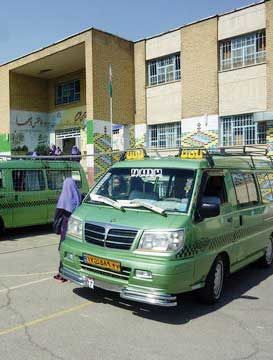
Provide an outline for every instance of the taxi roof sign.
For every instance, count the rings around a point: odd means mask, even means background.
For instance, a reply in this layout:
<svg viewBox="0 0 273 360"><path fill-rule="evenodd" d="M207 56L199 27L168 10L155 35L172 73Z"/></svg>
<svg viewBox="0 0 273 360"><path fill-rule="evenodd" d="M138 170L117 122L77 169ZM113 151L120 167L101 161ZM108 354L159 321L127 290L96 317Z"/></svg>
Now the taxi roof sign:
<svg viewBox="0 0 273 360"><path fill-rule="evenodd" d="M183 159L203 159L205 154L204 155L204 151L201 149L181 149L180 154L180 158Z"/></svg>
<svg viewBox="0 0 273 360"><path fill-rule="evenodd" d="M127 150L124 155L124 159L129 160L144 160L145 157L147 157L146 151L143 149L129 149L131 150Z"/></svg>

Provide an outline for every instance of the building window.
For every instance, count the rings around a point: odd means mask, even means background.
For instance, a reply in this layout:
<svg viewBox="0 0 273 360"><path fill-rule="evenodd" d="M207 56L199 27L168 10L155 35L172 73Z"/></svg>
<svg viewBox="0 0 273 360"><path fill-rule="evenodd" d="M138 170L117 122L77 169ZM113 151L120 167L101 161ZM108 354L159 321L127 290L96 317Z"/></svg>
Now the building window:
<svg viewBox="0 0 273 360"><path fill-rule="evenodd" d="M80 101L80 80L75 80L64 83L60 84L61 85L56 86L56 105L64 104L68 104L73 102Z"/></svg>
<svg viewBox="0 0 273 360"><path fill-rule="evenodd" d="M257 32L242 36L237 37L220 42L220 69L221 71L234 69L247 66L261 63L265 61L266 53L266 37L265 30Z"/></svg>
<svg viewBox="0 0 273 360"><path fill-rule="evenodd" d="M148 127L149 139L149 146L151 147L162 148L171 148L180 147L181 143L181 125L180 121L175 123L171 123L156 125L152 125Z"/></svg>
<svg viewBox="0 0 273 360"><path fill-rule="evenodd" d="M220 119L221 135L221 142L222 146L248 145L255 144L266 144L266 123L264 122L259 123L254 121L253 114L247 114L245 115L231 116L227 117L223 117Z"/></svg>
<svg viewBox="0 0 273 360"><path fill-rule="evenodd" d="M156 59L148 61L148 85L154 85L166 83L171 82L175 80L179 80L181 78L180 65L180 54L174 54L169 56Z"/></svg>

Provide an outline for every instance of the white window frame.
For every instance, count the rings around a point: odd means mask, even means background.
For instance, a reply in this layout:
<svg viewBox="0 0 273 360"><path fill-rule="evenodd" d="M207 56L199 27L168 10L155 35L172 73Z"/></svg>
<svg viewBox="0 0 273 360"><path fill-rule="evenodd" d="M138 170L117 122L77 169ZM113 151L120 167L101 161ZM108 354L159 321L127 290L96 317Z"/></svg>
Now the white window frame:
<svg viewBox="0 0 273 360"><path fill-rule="evenodd" d="M148 85L151 86L167 83L180 80L181 76L180 53L173 54L163 57L157 59L149 60L148 63Z"/></svg>
<svg viewBox="0 0 273 360"><path fill-rule="evenodd" d="M220 42L220 71L231 70L239 68L253 65L265 62L266 56L266 33L264 29L260 31L224 40Z"/></svg>
<svg viewBox="0 0 273 360"><path fill-rule="evenodd" d="M246 114L242 115L238 115L222 117L220 119L221 142L221 146L251 145L264 144L266 143L266 125L264 122L260 123L254 121L253 114Z"/></svg>
<svg viewBox="0 0 273 360"><path fill-rule="evenodd" d="M149 125L148 128L148 146L152 148L177 148L181 146L181 122L175 122L173 123L169 123L153 125Z"/></svg>

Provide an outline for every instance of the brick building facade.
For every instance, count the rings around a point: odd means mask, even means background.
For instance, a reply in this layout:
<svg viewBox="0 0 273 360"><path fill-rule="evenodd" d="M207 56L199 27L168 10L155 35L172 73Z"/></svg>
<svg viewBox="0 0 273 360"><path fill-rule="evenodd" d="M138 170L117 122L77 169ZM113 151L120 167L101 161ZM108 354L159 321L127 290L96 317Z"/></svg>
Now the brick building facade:
<svg viewBox="0 0 273 360"><path fill-rule="evenodd" d="M112 135L114 148L121 150L132 145L160 148L174 148L182 145L215 147L251 144L273 148L273 0L267 0L224 14L209 17L153 37L133 42L93 28L0 66L0 153L5 154L32 151L38 146L57 144L67 153L76 144L87 157L82 162L88 170L90 181L102 174L109 163L109 157L105 153L110 149ZM108 88L110 64L112 68L113 96L113 129L110 125L110 110Z"/></svg>

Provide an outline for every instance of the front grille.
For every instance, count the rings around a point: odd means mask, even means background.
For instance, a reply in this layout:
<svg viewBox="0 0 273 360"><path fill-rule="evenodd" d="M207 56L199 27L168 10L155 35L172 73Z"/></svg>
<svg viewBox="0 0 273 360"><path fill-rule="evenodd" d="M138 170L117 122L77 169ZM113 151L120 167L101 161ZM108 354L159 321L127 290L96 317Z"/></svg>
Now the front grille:
<svg viewBox="0 0 273 360"><path fill-rule="evenodd" d="M85 241L99 246L110 248L118 249L129 250L137 234L137 230L133 229L113 227L109 228L108 227L92 223L85 223Z"/></svg>
<svg viewBox="0 0 273 360"><path fill-rule="evenodd" d="M100 268L93 265L87 264L84 262L84 258L82 257L81 256L80 261L82 270L92 271L94 273L102 275L109 276L115 278L123 279L124 280L128 280L130 276L131 270L131 268L125 267L121 267L121 272L115 272L111 270L107 269Z"/></svg>

